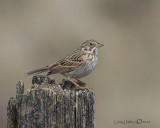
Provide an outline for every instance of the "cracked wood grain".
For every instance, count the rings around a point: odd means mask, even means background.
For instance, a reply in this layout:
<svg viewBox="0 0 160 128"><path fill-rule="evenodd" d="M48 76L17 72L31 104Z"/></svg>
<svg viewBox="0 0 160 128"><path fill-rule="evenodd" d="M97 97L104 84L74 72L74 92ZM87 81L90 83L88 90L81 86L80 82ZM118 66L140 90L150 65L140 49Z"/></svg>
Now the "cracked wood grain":
<svg viewBox="0 0 160 128"><path fill-rule="evenodd" d="M72 87L71 84L72 83L64 82L65 85L61 84L57 85L54 80L53 81L50 77L42 76L34 76L32 80L33 85L30 87L32 88L27 91L27 94L24 94L24 85L22 81L18 81L16 88L16 98L11 98L8 103L7 112L7 127L10 128L95 128L95 95L93 91L89 90L76 90L68 87ZM71 85L66 85L66 83L70 84ZM64 89L64 86L68 88Z"/></svg>

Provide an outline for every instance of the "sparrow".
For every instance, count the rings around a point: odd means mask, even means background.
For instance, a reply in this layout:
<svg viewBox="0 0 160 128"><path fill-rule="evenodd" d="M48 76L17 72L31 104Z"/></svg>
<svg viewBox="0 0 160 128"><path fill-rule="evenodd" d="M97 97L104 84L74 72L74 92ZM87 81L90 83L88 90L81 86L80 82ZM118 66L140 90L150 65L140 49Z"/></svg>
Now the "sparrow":
<svg viewBox="0 0 160 128"><path fill-rule="evenodd" d="M73 51L73 52L62 59L53 64L31 71L30 71L25 74L30 75L36 75L40 74L44 72L47 72L47 76L59 73L62 75L64 75L69 81L75 85L80 89L85 89L88 87L83 87L74 81L75 80L80 83L84 83L83 82L79 80L79 79L88 75L94 70L97 64L98 60L98 51L100 47L104 46L103 44L99 43L95 40L86 40L77 50Z"/></svg>

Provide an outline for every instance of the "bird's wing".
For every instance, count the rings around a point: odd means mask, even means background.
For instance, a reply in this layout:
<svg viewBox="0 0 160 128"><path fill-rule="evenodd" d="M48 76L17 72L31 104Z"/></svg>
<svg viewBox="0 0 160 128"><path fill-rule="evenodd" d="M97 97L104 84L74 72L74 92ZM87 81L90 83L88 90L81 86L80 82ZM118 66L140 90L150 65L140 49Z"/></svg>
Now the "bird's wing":
<svg viewBox="0 0 160 128"><path fill-rule="evenodd" d="M83 55L83 53L81 51L77 50L67 56L63 59L59 61L61 65L66 66L76 66L74 67L79 66L82 64L83 64L84 61L82 57Z"/></svg>
<svg viewBox="0 0 160 128"><path fill-rule="evenodd" d="M81 66L84 62L83 58L82 60L82 56L83 54L79 51L74 51L74 52L70 54L63 59L58 61L57 63L50 66L49 68L50 72L49 70L48 75L52 74L61 73L65 73L66 71L66 73L74 70Z"/></svg>

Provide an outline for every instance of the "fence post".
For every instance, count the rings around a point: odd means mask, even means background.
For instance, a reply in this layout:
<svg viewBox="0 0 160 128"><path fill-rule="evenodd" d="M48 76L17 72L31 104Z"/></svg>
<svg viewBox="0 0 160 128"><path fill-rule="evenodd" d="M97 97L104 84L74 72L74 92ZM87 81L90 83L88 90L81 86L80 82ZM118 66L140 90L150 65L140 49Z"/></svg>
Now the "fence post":
<svg viewBox="0 0 160 128"><path fill-rule="evenodd" d="M73 86L70 82L66 81L62 84L56 85L54 79L53 81L50 77L42 76L34 76L32 80L33 85L30 87L32 88L27 91L27 94L24 94L24 85L20 80L17 84L16 88L17 95L16 93L16 98L11 98L8 103L7 112L8 119L7 120L7 127L10 128L95 128L95 96L93 91L89 90L75 90Z"/></svg>

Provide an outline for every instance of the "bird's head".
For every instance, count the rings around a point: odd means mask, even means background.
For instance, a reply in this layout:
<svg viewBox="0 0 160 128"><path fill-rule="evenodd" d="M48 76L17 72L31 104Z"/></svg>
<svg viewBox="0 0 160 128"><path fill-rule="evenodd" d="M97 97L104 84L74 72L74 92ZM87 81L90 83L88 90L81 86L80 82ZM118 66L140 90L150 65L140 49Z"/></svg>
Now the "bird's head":
<svg viewBox="0 0 160 128"><path fill-rule="evenodd" d="M81 50L85 52L86 53L93 53L97 54L98 53L98 49L103 46L105 46L103 44L99 43L95 40L88 40L84 42L84 44L83 42L81 46Z"/></svg>

